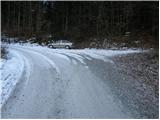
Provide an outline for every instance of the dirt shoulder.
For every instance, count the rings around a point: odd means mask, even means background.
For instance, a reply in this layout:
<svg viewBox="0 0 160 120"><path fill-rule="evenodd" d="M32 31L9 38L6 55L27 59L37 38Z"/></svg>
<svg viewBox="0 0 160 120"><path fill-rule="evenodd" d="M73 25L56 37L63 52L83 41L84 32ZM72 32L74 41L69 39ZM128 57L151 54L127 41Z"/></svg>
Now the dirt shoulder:
<svg viewBox="0 0 160 120"><path fill-rule="evenodd" d="M132 108L137 109L141 110L140 111L141 116L145 117L146 118L158 118L159 94L159 55L158 50L150 50L150 51L142 53L130 54L121 56L113 57L112 60L114 61L116 68L120 73L126 75L124 76L129 76L126 78L126 82L123 81L123 83L122 87L126 86L135 93L133 99L132 99L134 106L133 104Z"/></svg>

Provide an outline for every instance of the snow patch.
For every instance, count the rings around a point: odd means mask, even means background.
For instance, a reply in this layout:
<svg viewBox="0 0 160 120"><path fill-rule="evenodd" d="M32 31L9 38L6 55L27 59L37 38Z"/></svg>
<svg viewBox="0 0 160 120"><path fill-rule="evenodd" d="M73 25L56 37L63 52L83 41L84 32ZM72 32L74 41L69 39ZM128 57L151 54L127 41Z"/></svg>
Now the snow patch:
<svg viewBox="0 0 160 120"><path fill-rule="evenodd" d="M1 85L2 89L1 96L1 104L3 105L9 97L12 91L15 87L23 72L24 68L24 61L23 57L19 55L16 51L12 50L9 50L8 59L9 60L4 60L0 61L0 65L1 79Z"/></svg>

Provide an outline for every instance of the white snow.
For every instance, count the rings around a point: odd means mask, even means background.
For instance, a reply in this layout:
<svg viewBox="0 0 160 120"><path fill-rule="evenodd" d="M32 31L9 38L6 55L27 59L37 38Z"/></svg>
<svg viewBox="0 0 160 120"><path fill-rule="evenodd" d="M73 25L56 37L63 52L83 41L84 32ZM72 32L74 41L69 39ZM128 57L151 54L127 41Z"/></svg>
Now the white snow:
<svg viewBox="0 0 160 120"><path fill-rule="evenodd" d="M51 60L47 57L40 53L33 51L31 52L35 52L34 53L39 55L43 58L49 63L51 64L49 65L51 65L56 69L57 73L60 73L60 71L57 65Z"/></svg>
<svg viewBox="0 0 160 120"><path fill-rule="evenodd" d="M12 46L17 47L15 46L20 47L21 47L34 50L39 51L46 52L51 54L55 54L54 55L66 60L66 61L70 62L70 58L68 57L71 57L77 60L81 63L85 65L86 63L85 64L85 59L89 60L90 62L92 59L96 59L103 60L105 62L113 62L107 58L114 56L127 54L132 53L134 53L143 52L139 49L133 49L117 50L113 50L97 49L88 49L90 48L82 49L70 49L72 50L64 49L51 49L45 46L40 46L36 44L25 43L27 44L23 44L23 46L19 44L15 44ZM75 65L75 62L74 63Z"/></svg>
<svg viewBox="0 0 160 120"><path fill-rule="evenodd" d="M65 49L51 49L47 47L38 46L37 44L32 45L34 44L25 43L27 44L23 44L23 46L19 44L16 44L8 45L12 48L20 48L24 49L24 48L34 53L35 54L37 54L47 61L47 62L55 68L58 74L61 72L55 62L52 60L47 56L41 53L47 53L59 59L55 59L55 60L62 59L70 63L72 63L75 65L79 64L77 63L78 61L85 66L86 69L88 69L88 67L86 63L86 60L92 61L94 59L99 59L104 61L105 62L111 61L108 58L113 56L126 54L131 53L135 53L142 52L139 50L134 50L130 49L126 50L114 50L94 49L73 49L69 50ZM23 72L24 69L28 69L28 71L29 71L29 67L30 65L24 57L15 50L11 49L9 49L9 55L8 53L9 59L7 60L0 60L0 65L1 81L0 85L2 86L2 91L1 104L4 104L6 100L7 100L11 93L14 89ZM25 63L26 65L28 67L25 67ZM29 77L29 72L28 73L27 71L28 75Z"/></svg>
<svg viewBox="0 0 160 120"><path fill-rule="evenodd" d="M7 99L10 95L19 81L22 74L27 72L28 80L29 81L24 84L25 88L21 92L25 96L19 96L24 100L21 104L21 101L14 102L15 98L11 104L7 103L12 108L9 108L8 113L12 112L16 117L24 115L24 117L32 117L39 116L39 118L46 116L52 119L52 115L57 118L65 116L67 117L76 118L80 117L85 118L91 117L96 118L101 117L103 118L107 116L110 118L116 118L125 116L128 117L126 113L123 114L123 107L119 101L114 99L114 96L108 84L104 84L103 77L99 77L98 74L101 76L102 71L99 69L104 67L105 62L111 61L109 58L113 56L126 54L130 53L134 53L141 52L140 50L134 50L130 49L126 50L115 50L93 49L52 49L45 47L34 45L26 44L22 45L18 44L9 45L9 60L0 60L0 69L2 74L1 78L2 88L2 104L4 104ZM106 63L106 72L114 69L111 64ZM110 72L106 74L106 79L118 80L114 78ZM105 61L100 64L96 65L93 61L97 62L96 59ZM118 79L121 76L117 76ZM2 111L4 112L8 110Z"/></svg>
<svg viewBox="0 0 160 120"><path fill-rule="evenodd" d="M8 58L8 60L2 60L1 58L0 65L1 81L2 92L1 93L1 104L3 105L10 95L12 91L18 82L19 78L20 78L24 68L24 61L22 57L23 56L21 56L14 51L12 50L13 51L9 51Z"/></svg>
<svg viewBox="0 0 160 120"><path fill-rule="evenodd" d="M51 51L54 53L64 54L74 58L81 62L83 64L85 64L84 60L86 59L91 61L93 59L98 59L102 60L106 62L111 61L107 58L119 55L122 55L132 53L138 53L142 51L140 50L134 50L130 49L126 50L112 50L96 49L79 49L71 50L59 49L55 49L57 50L52 49Z"/></svg>
<svg viewBox="0 0 160 120"><path fill-rule="evenodd" d="M63 55L63 54L56 54L58 56L68 61L68 62L70 62L70 59L66 55ZM54 53L55 54L55 53Z"/></svg>
<svg viewBox="0 0 160 120"><path fill-rule="evenodd" d="M72 59L73 64L77 65L77 64L76 60Z"/></svg>

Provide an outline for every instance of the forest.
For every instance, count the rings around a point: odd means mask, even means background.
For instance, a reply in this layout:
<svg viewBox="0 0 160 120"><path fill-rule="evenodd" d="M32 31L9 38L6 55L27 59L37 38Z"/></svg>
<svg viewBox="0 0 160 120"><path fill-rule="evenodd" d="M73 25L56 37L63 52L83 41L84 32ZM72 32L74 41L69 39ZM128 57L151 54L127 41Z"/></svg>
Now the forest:
<svg viewBox="0 0 160 120"><path fill-rule="evenodd" d="M89 2L75 1L1 1L1 29L2 33L10 37L16 37L28 39L29 38L36 37L35 42L48 44L49 40L67 39L73 42L80 47L86 47L90 46L93 47L102 48L107 45L102 44L107 41L106 44L110 42L112 43L114 42L118 44L125 43L124 47L125 46L137 46L136 41L140 47L158 47L159 31L159 1L96 1ZM92 45L93 41L97 43L96 46Z"/></svg>

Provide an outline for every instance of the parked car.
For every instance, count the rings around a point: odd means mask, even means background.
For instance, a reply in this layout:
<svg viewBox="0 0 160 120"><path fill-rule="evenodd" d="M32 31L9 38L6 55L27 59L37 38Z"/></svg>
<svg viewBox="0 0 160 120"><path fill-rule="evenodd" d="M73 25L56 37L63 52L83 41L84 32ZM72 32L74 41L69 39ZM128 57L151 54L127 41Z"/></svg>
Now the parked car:
<svg viewBox="0 0 160 120"><path fill-rule="evenodd" d="M71 41L65 40L58 40L58 41L48 44L48 47L53 48L64 48L69 49L73 48L73 43L69 42Z"/></svg>

